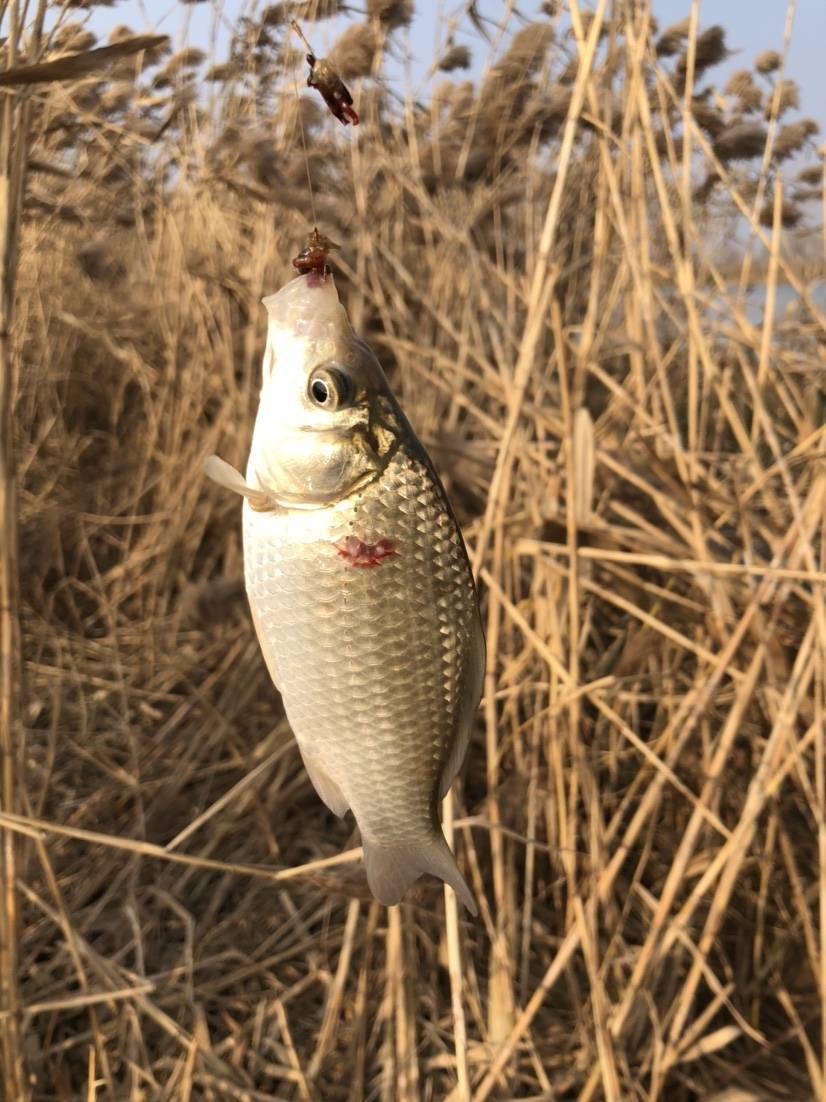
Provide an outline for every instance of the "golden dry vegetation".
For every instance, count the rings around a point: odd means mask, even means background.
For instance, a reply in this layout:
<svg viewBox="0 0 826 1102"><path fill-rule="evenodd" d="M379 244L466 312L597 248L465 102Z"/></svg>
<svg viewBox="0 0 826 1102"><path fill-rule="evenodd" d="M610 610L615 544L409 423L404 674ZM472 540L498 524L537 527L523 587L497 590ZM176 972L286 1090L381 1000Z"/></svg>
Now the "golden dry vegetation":
<svg viewBox="0 0 826 1102"><path fill-rule="evenodd" d="M0 924L0 1034L5 1098L45 1100L600 1100L759 1102L826 1098L826 432L826 319L809 283L823 272L823 164L780 43L723 83L714 72L736 42L696 19L657 29L645 0L545 3L529 25L504 4L501 25L447 20L428 86L414 96L394 77L413 3L373 0L349 19L332 55L354 91L362 125L345 132L304 84L305 62L286 20L334 13L339 3L274 4L237 20L226 55L136 38L128 26L97 42L83 10L8 3L3 4L0 324L0 590L3 890ZM241 465L249 442L265 334L260 297L281 285L312 221L308 174L320 228L341 243L337 278L355 326L369 338L446 481L479 576L489 648L486 692L464 774L446 810L459 859L481 905L473 921L429 879L390 911L369 900L351 820L334 820L312 791L264 666L243 599L238 502L203 481L202 460L214 450ZM470 55L488 57L478 78L466 79ZM773 307L792 288L792 308Z"/></svg>

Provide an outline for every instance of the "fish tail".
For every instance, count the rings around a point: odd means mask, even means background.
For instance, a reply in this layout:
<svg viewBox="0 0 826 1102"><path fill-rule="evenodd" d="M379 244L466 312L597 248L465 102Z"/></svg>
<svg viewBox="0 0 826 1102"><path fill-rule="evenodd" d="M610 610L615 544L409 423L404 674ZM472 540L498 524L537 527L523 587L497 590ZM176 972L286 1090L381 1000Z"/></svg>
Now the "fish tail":
<svg viewBox="0 0 826 1102"><path fill-rule="evenodd" d="M441 831L435 832L422 842L398 844L383 844L362 838L365 868L370 889L375 898L386 907L398 903L409 886L424 873L432 874L446 883L453 889L472 915L478 914L477 907L469 888Z"/></svg>

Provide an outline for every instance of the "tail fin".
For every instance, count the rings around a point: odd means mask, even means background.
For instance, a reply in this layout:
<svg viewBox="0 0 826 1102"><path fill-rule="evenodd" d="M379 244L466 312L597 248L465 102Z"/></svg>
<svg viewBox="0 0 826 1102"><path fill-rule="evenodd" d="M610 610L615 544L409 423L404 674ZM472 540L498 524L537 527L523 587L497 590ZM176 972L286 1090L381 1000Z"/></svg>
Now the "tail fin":
<svg viewBox="0 0 826 1102"><path fill-rule="evenodd" d="M385 845L363 839L364 862L369 886L374 897L382 904L390 906L398 903L409 886L425 872L437 876L451 887L473 916L478 913L476 904L441 831L435 832L429 838L417 843Z"/></svg>

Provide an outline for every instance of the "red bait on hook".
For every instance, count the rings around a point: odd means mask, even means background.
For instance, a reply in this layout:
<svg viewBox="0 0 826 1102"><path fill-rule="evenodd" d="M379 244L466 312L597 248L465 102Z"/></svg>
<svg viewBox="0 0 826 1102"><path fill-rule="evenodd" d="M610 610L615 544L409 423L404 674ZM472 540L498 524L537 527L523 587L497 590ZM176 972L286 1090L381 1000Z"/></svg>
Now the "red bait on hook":
<svg viewBox="0 0 826 1102"><path fill-rule="evenodd" d="M327 259L331 250L340 249L339 245L321 233L315 226L307 237L305 245L299 254L292 261L293 266L300 274L311 274L317 279L322 279L327 273Z"/></svg>
<svg viewBox="0 0 826 1102"><path fill-rule="evenodd" d="M307 81L308 86L318 89L332 114L346 126L351 123L355 126L359 124L359 117L353 106L352 95L332 65L325 59L319 59L311 52L306 55L310 70Z"/></svg>
<svg viewBox="0 0 826 1102"><path fill-rule="evenodd" d="M306 59L310 67L307 84L319 91L333 115L345 125L358 125L360 120L354 108L352 95L333 66L325 58L317 58L297 21L293 18L290 25L307 49Z"/></svg>

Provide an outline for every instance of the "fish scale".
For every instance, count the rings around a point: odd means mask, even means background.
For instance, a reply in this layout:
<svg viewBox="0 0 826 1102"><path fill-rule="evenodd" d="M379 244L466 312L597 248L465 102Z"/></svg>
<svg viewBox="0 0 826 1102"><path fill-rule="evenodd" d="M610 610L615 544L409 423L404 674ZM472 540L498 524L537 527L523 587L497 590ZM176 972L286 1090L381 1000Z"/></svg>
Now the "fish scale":
<svg viewBox="0 0 826 1102"><path fill-rule="evenodd" d="M278 668L286 713L306 755L322 757L345 782L339 784L366 837L407 843L429 830L434 810L430 796L444 763L457 718L453 707L464 672L462 658L473 629L471 587L463 550L438 499L425 466L399 452L387 471L352 504L347 501L330 510L295 515L272 515L245 508L245 570L248 592L272 647ZM356 529L365 544L391 537L398 554L378 569L356 569L338 556L335 544ZM441 640L439 651L424 645L435 633ZM365 748L382 755L380 762L365 758ZM414 501L414 510L399 509L398 502Z"/></svg>

